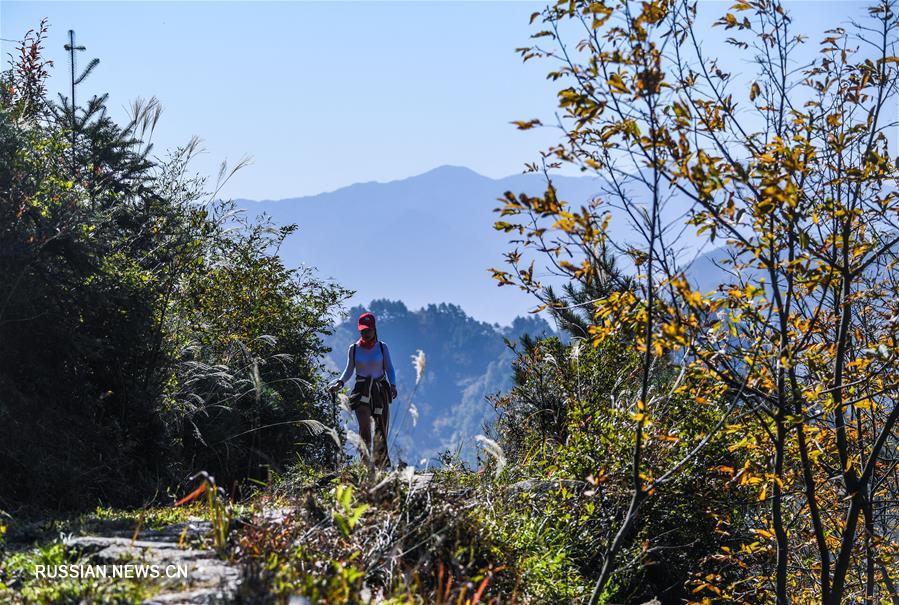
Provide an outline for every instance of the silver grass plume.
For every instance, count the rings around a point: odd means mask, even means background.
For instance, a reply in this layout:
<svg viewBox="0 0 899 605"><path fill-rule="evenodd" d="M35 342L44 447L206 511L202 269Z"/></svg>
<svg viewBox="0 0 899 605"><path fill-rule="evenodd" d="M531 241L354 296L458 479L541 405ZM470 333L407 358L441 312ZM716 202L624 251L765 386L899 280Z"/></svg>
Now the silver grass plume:
<svg viewBox="0 0 899 605"><path fill-rule="evenodd" d="M495 477L498 477L507 463L506 458L502 449L497 442L481 434L474 436L474 440L479 443L483 450L489 455L495 459L496 463Z"/></svg>
<svg viewBox="0 0 899 605"><path fill-rule="evenodd" d="M254 397L257 404L258 404L261 398L263 388L265 386L260 373L259 368L258 359L254 359L252 365L251 372L251 376L253 384Z"/></svg>
<svg viewBox="0 0 899 605"><path fill-rule="evenodd" d="M369 449L366 443L362 439L360 435L354 431L348 430L346 433L347 442L353 444L357 448L364 459L369 459Z"/></svg>
<svg viewBox="0 0 899 605"><path fill-rule="evenodd" d="M413 366L416 372L416 379L415 383L417 387L423 376L426 365L426 356L423 350L418 349L415 354L411 356Z"/></svg>
<svg viewBox="0 0 899 605"><path fill-rule="evenodd" d="M578 338L576 339L572 339L572 343L570 349L570 359L578 363L581 351L582 339Z"/></svg>
<svg viewBox="0 0 899 605"><path fill-rule="evenodd" d="M298 425L304 426L309 429L312 435L318 436L326 432L334 441L339 449L341 445L339 436L335 428L329 427L321 422L313 419L299 420L295 423Z"/></svg>
<svg viewBox="0 0 899 605"><path fill-rule="evenodd" d="M398 478L404 483L411 484L413 480L415 473L415 467L407 465L398 471Z"/></svg>
<svg viewBox="0 0 899 605"><path fill-rule="evenodd" d="M419 412L412 402L423 377L426 366L426 356L423 350L418 349L415 354L411 356L413 368L415 369L416 375L415 383L408 398L408 407L402 411L402 415L397 417L397 422L393 424L399 429L393 431L393 436L390 443L391 447L395 443L398 436L404 429L406 425L406 413L412 418L412 427L416 426L419 416Z"/></svg>
<svg viewBox="0 0 899 605"><path fill-rule="evenodd" d="M340 406L345 412L349 413L351 412L349 396L342 392L338 394L337 399Z"/></svg>

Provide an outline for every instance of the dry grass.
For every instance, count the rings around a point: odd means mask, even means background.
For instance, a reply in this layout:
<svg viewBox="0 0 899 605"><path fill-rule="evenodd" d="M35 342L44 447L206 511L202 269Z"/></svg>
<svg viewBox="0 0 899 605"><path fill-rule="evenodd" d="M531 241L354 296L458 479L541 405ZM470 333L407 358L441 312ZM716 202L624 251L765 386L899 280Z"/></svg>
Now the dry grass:
<svg viewBox="0 0 899 605"><path fill-rule="evenodd" d="M496 603L499 592L491 594L497 583L506 568L479 528L479 501L473 488L462 485L476 478L472 476L437 475L427 486L413 480L413 473L398 471L369 480L366 469L358 465L343 472L333 481L307 485L295 491L284 518L257 516L238 533L238 558L256 576L252 582L260 591L282 597L301 593L314 602L369 602L365 599L383 599L387 602L482 603ZM356 524L349 529L339 520L355 513ZM351 489L351 502L347 500L347 489Z"/></svg>

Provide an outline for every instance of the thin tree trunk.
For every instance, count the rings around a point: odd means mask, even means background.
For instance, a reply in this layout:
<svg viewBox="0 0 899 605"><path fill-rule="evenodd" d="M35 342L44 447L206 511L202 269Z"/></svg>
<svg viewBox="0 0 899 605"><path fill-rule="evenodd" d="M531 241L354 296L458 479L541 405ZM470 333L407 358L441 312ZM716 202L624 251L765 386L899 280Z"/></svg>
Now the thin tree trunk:
<svg viewBox="0 0 899 605"><path fill-rule="evenodd" d="M642 490L634 493L624 520L619 530L615 536L605 556L599 577L596 582L593 591L587 605L597 605L600 597L615 568L615 562L622 547L631 540L635 530L640 507L647 497L647 493Z"/></svg>
<svg viewBox="0 0 899 605"><path fill-rule="evenodd" d="M876 584L875 577L875 563L874 544L875 528L873 516L873 508L870 497L866 499L862 509L865 531L865 550L866 566L865 589L865 597L864 601L865 605L874 605L874 593Z"/></svg>
<svg viewBox="0 0 899 605"><path fill-rule="evenodd" d="M859 513L864 496L857 491L852 494L850 505L845 519L841 549L835 564L831 594L830 605L841 605L845 584L845 579L852 562L852 552L854 545Z"/></svg>
<svg viewBox="0 0 899 605"><path fill-rule="evenodd" d="M784 454L786 431L783 419L779 416L776 421L776 435L774 473L777 480L774 482L772 504L772 520L776 541L776 605L785 605L789 603L787 592L787 575L788 541L783 518L783 492L780 482L783 476Z"/></svg>
<svg viewBox="0 0 899 605"><path fill-rule="evenodd" d="M797 437L804 482L805 495L807 500L821 565L819 581L821 590L821 603L827 603L830 590L830 550L827 544L817 500L816 489L811 468L811 464L808 454L808 446L805 435L804 424L800 423L797 428Z"/></svg>

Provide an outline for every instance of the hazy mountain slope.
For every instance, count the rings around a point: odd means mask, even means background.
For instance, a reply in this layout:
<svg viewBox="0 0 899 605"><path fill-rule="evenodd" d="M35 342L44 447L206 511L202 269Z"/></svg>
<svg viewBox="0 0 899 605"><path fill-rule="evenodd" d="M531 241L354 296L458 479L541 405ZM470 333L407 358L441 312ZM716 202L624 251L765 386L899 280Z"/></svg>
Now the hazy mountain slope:
<svg viewBox="0 0 899 605"><path fill-rule="evenodd" d="M300 231L286 241L280 253L288 267L302 263L317 267L320 273L357 292L350 304L372 303L382 325L382 338L392 346L400 373L401 403L403 408L415 379L409 357L419 348L428 353L428 371L415 401L420 413L419 425L412 427L410 418L396 433L410 460L432 455L478 433L489 411L484 396L509 387L511 354L502 342L503 330L490 323L508 324L511 319L535 307L536 300L513 288L497 288L486 268L501 265L509 236L492 230L499 198L506 190L536 195L546 190L542 176L531 174L492 179L460 167L445 166L406 179L383 183L361 183L318 195L274 201L238 201L238 205L254 215L266 213L278 224L298 223ZM597 179L589 177L554 177L560 197L574 204L586 203L601 190ZM347 346L356 336L355 321L361 308L351 310L350 318L329 341L335 366L344 367ZM720 271L714 263L718 256L714 250L698 257L688 273L697 283L713 283ZM637 236L619 212L610 226L613 241L636 240ZM548 327L542 319L517 320L507 332L514 337L523 331L538 332ZM691 247L693 238L688 235L672 238L681 246ZM672 212L682 213L686 210L671 203ZM621 266L626 272L630 266L622 258ZM432 305L433 301L447 301L453 304Z"/></svg>
<svg viewBox="0 0 899 605"><path fill-rule="evenodd" d="M465 168L445 166L414 177L386 183L361 183L319 195L274 201L238 201L238 205L254 215L265 212L278 224L298 223L300 231L286 241L281 253L288 266L303 263L317 267L321 276L332 278L358 293L352 302L358 305L377 298L398 299L415 308L437 301L451 301L478 319L505 324L536 306L532 298L512 288L497 288L487 269L503 264L502 252L508 250L507 235L493 231L497 199L507 190L535 195L545 190L543 179L536 175L517 175L494 181ZM579 203L587 200L598 190L592 178L558 177L557 186L563 196Z"/></svg>
<svg viewBox="0 0 899 605"><path fill-rule="evenodd" d="M395 408L393 433L406 461L416 462L424 457L432 457L444 449L453 449L464 441L469 446L462 454L469 458L472 453L470 438L482 431L483 423L492 419L492 410L485 396L511 387L511 364L515 354L504 344L503 337L514 339L525 333L535 335L553 333L548 324L540 317L517 318L510 327L504 328L478 321L466 315L459 306L451 304L432 304L412 312L403 302L375 300L367 308L377 315L379 337L389 345L396 369L400 395ZM336 371L342 370L346 362L347 348L357 338L356 319L364 308L351 308L348 320L337 326L334 335L326 340L333 350L330 357ZM409 397L415 385L415 372L410 358L420 348L427 355L427 364L423 378L415 394L414 403L420 414L414 427L408 412Z"/></svg>
<svg viewBox="0 0 899 605"><path fill-rule="evenodd" d="M503 266L503 252L509 250L508 235L493 230L499 198L506 191L536 195L546 190L542 175L522 174L494 180L462 167L443 166L422 174L397 181L360 183L318 195L271 201L237 200L238 205L253 215L267 213L278 224L298 223L300 231L285 242L280 254L289 267L302 263L317 267L321 276L330 277L358 293L350 304L361 304L377 298L400 299L415 309L435 301L450 301L478 319L505 324L535 307L535 300L514 288L497 288L487 268ZM557 177L553 179L561 198L574 204L584 204L602 191L596 177ZM611 240L619 242L639 239L622 212L611 209L614 217L610 225ZM690 258L699 244L691 229L674 231L666 236L670 243L687 251L683 258ZM674 197L668 204L664 220L680 222L688 208ZM712 270L712 266L699 262L696 271ZM621 267L627 271L628 263L622 258Z"/></svg>

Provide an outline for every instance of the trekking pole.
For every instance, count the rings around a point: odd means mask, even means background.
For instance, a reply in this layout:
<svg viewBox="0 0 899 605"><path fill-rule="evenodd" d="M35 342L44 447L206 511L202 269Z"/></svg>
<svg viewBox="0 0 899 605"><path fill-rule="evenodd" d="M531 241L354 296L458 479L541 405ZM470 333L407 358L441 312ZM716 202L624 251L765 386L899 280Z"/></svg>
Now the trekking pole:
<svg viewBox="0 0 899 605"><path fill-rule="evenodd" d="M337 431L337 397L335 392L329 389L328 390L329 394L331 403L332 411L332 426L335 431ZM336 468L337 464L337 459L339 452L335 451L332 457L332 466Z"/></svg>

